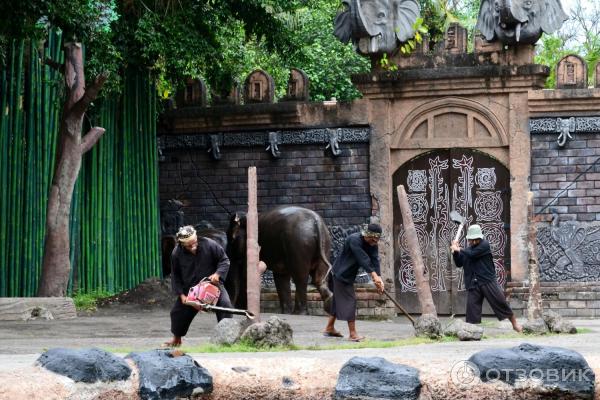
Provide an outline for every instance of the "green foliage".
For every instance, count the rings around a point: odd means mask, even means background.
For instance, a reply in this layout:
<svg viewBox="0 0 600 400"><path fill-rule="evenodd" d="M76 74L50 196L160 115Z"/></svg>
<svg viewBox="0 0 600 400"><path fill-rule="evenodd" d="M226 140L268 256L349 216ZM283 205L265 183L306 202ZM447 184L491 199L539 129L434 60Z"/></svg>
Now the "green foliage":
<svg viewBox="0 0 600 400"><path fill-rule="evenodd" d="M556 66L561 59L568 54L574 53L574 50L566 47L565 40L557 34L551 35L543 35L534 59L536 63L546 65L550 67L550 74L545 84L547 88L554 88L556 85Z"/></svg>
<svg viewBox="0 0 600 400"><path fill-rule="evenodd" d="M423 25L423 19L418 17L412 27L415 33L413 38L409 40L400 47L400 52L405 55L410 54L416 48L417 44L421 44L423 40L423 35L428 33L428 26Z"/></svg>
<svg viewBox="0 0 600 400"><path fill-rule="evenodd" d="M82 292L78 291L73 295L73 299L75 306L78 311L87 311L89 312L96 311L98 301L105 298L112 296L112 293L102 289L98 289L87 292Z"/></svg>

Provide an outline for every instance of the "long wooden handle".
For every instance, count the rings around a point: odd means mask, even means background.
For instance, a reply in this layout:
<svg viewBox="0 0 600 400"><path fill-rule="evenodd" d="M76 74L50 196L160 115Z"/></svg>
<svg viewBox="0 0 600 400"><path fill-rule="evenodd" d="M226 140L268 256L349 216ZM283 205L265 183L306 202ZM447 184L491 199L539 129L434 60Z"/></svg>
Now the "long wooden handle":
<svg viewBox="0 0 600 400"><path fill-rule="evenodd" d="M413 325L414 326L416 322L415 321L413 317L409 314L407 312L395 299L393 296L391 296L384 288L383 292L394 304L395 306L403 312L406 317L410 320Z"/></svg>
<svg viewBox="0 0 600 400"><path fill-rule="evenodd" d="M455 236L454 241L458 241L463 229L464 223L461 223L458 228Z"/></svg>

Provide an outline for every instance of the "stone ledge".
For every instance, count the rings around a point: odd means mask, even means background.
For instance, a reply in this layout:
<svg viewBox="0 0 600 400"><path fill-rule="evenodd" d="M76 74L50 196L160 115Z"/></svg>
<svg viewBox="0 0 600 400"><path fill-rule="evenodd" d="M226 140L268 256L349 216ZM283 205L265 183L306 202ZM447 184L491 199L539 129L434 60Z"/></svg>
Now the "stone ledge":
<svg viewBox="0 0 600 400"><path fill-rule="evenodd" d="M0 298L0 321L41 319L72 319L77 317L75 306L72 298L64 297L34 297L30 298L18 297Z"/></svg>

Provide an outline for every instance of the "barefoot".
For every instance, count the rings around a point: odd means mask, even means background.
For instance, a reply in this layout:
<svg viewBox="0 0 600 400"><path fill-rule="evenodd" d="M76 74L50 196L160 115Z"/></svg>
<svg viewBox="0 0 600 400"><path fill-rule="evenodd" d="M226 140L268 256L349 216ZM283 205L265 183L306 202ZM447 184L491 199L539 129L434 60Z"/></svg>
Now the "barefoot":
<svg viewBox="0 0 600 400"><path fill-rule="evenodd" d="M514 330L519 333L522 333L523 329L521 326L517 325L515 325L514 327L513 325L513 330Z"/></svg>
<svg viewBox="0 0 600 400"><path fill-rule="evenodd" d="M170 341L163 343L161 347L166 348L173 348L180 347L182 343L181 339L175 339L175 338Z"/></svg>

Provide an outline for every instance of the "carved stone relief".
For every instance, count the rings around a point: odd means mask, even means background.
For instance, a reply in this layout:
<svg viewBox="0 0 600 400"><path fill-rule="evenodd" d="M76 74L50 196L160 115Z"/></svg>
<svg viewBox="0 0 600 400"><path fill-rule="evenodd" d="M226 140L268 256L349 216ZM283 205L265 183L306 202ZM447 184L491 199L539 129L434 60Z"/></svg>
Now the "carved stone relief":
<svg viewBox="0 0 600 400"><path fill-rule="evenodd" d="M301 70L296 68L292 68L288 79L287 94L283 100L292 101L309 101L309 79L306 73Z"/></svg>
<svg viewBox="0 0 600 400"><path fill-rule="evenodd" d="M538 260L540 268L540 276L543 281L573 281L577 282L600 281L600 224L587 224L569 221L561 223L557 226L546 226L538 228L537 242L538 250Z"/></svg>
<svg viewBox="0 0 600 400"><path fill-rule="evenodd" d="M269 146L275 137L278 145L331 144L331 129L324 128L306 130L259 132L244 132L190 135L164 135L158 137L158 146L160 154L164 154L164 150L171 149L194 148L202 148L214 150L213 144L217 144L220 155L223 147L242 146ZM335 128L336 143L368 143L370 136L370 128Z"/></svg>
<svg viewBox="0 0 600 400"><path fill-rule="evenodd" d="M176 101L177 107L185 107L194 106L205 107L207 104L207 87L203 80L199 79L188 79L184 88L177 92L176 97Z"/></svg>
<svg viewBox="0 0 600 400"><path fill-rule="evenodd" d="M587 64L582 58L576 55L567 55L557 64L556 79L556 86L558 89L565 88L587 88Z"/></svg>
<svg viewBox="0 0 600 400"><path fill-rule="evenodd" d="M245 81L244 96L245 103L274 103L274 89L275 87L273 78L267 73L261 70L256 70L249 75Z"/></svg>

